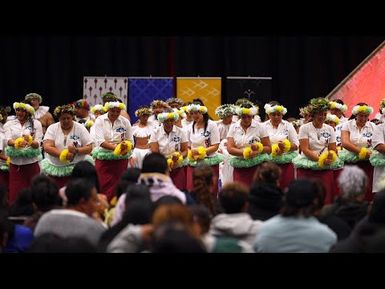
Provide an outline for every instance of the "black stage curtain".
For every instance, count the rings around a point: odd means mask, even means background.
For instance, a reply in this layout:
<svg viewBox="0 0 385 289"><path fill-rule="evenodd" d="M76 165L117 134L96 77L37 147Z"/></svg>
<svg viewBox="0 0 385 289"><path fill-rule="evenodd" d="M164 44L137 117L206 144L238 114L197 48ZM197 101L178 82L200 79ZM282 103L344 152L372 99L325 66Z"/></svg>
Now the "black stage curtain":
<svg viewBox="0 0 385 289"><path fill-rule="evenodd" d="M273 98L288 107L290 117L297 115L299 106L303 106L311 98L326 95L383 41L385 37L377 36L247 36L188 36L164 37L110 36L30 35L0 36L0 104L9 105L21 99L29 92L37 92L43 96L44 104L52 107L78 99L82 97L83 76L220 76L224 78L228 76L271 76ZM227 103L228 97L223 90L222 101Z"/></svg>

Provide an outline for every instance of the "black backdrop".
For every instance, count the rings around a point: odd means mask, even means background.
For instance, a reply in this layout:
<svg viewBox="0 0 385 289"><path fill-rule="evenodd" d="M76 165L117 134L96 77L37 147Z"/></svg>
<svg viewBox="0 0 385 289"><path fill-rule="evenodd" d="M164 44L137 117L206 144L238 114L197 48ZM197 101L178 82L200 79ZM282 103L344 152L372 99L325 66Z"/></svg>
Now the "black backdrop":
<svg viewBox="0 0 385 289"><path fill-rule="evenodd" d="M289 115L296 115L298 106L304 105L310 98L326 95L339 83L367 56L383 41L385 37L375 36L257 36L250 37L242 36L190 36L164 37L160 36L150 37L127 36L37 35L0 36L0 104L10 105L13 101L21 100L27 92L38 92L43 96L44 104L53 107L82 97L82 76L223 76L272 76L273 97L289 108ZM222 101L226 102L228 96L224 95Z"/></svg>

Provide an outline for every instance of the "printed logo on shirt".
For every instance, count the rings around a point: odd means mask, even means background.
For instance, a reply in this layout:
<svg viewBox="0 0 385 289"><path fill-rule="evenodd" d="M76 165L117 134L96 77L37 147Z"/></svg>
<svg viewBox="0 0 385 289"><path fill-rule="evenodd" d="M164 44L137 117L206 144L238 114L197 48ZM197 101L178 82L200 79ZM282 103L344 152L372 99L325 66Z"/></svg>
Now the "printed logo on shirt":
<svg viewBox="0 0 385 289"><path fill-rule="evenodd" d="M370 138L371 138L373 134L371 133L373 132L364 132L363 135L363 137Z"/></svg>
<svg viewBox="0 0 385 289"><path fill-rule="evenodd" d="M116 132L121 133L126 132L126 129L122 127L120 127L116 129Z"/></svg>
<svg viewBox="0 0 385 289"><path fill-rule="evenodd" d="M172 139L173 142L178 143L182 140L181 139L179 136L174 136Z"/></svg>
<svg viewBox="0 0 385 289"><path fill-rule="evenodd" d="M210 131L206 131L201 134L201 135L205 137L209 137L211 134L211 132Z"/></svg>
<svg viewBox="0 0 385 289"><path fill-rule="evenodd" d="M284 129L283 133L286 137L287 135L288 137L289 133L288 129Z"/></svg>
<svg viewBox="0 0 385 289"><path fill-rule="evenodd" d="M332 136L331 135L329 132L325 131L320 134L323 138L328 139Z"/></svg>
<svg viewBox="0 0 385 289"><path fill-rule="evenodd" d="M248 143L249 144L251 145L252 144L256 142L260 142L260 140L261 139L257 138L254 137L250 139Z"/></svg>
<svg viewBox="0 0 385 289"><path fill-rule="evenodd" d="M80 137L76 135L72 135L71 134L70 139L76 141L80 139Z"/></svg>

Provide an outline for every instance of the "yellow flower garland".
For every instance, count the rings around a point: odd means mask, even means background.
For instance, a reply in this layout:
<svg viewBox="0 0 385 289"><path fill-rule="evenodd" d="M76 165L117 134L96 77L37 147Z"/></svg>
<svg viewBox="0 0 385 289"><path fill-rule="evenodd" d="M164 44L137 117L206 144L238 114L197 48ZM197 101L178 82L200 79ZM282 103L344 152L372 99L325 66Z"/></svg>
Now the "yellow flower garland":
<svg viewBox="0 0 385 289"><path fill-rule="evenodd" d="M252 151L251 147L246 147L245 149L244 147L243 154L244 159L250 159L250 155Z"/></svg>
<svg viewBox="0 0 385 289"><path fill-rule="evenodd" d="M14 145L16 149L19 149L23 147L21 145L22 143L25 139L25 137L20 137L15 140L15 145ZM33 139L31 135L28 135L28 139L27 142L30 147L31 143L32 145Z"/></svg>
<svg viewBox="0 0 385 289"><path fill-rule="evenodd" d="M360 150L360 151L358 155L359 159L362 160L367 159L369 156L369 152L371 152L367 149L369 148L363 147Z"/></svg>
<svg viewBox="0 0 385 289"><path fill-rule="evenodd" d="M279 145L276 143L277 144L273 144L271 148L272 148L272 152L271 153L272 157L276 157L278 154L279 149Z"/></svg>
<svg viewBox="0 0 385 289"><path fill-rule="evenodd" d="M127 153L131 151L133 146L131 142L127 140L122 142L117 145L113 152L114 155L122 155L122 150L121 146L123 143L126 144L127 148Z"/></svg>
<svg viewBox="0 0 385 289"><path fill-rule="evenodd" d="M85 126L87 129L91 128L94 124L95 123L91 120L87 120L85 124Z"/></svg>
<svg viewBox="0 0 385 289"><path fill-rule="evenodd" d="M172 168L174 164L173 158L176 157L177 157L177 160L176 165L178 166L183 163L183 158L182 154L178 151L177 151L172 154L171 154L167 160L167 165L168 163L169 170L172 170Z"/></svg>
<svg viewBox="0 0 385 289"><path fill-rule="evenodd" d="M65 163L69 163L69 159L68 161L67 157L69 153L69 150L67 149L65 149L61 151L59 158L61 162Z"/></svg>
<svg viewBox="0 0 385 289"><path fill-rule="evenodd" d="M257 153L262 153L263 149L263 144L260 142L255 142L255 143L251 145L251 147L253 150L257 150L259 152ZM255 147L256 145L256 149L253 149L253 147Z"/></svg>
<svg viewBox="0 0 385 289"><path fill-rule="evenodd" d="M329 152L332 156L332 163L334 163L337 159L337 155L335 151L331 150L327 151L326 151L319 156L319 158L318 163L320 167L324 167L325 165L325 160L328 158L329 154Z"/></svg>
<svg viewBox="0 0 385 289"><path fill-rule="evenodd" d="M202 146L199 146L199 147L194 150L196 150L198 151L198 155L194 155L193 157L192 150L189 150L188 153L188 159L191 161L201 160L205 158L206 156L206 148Z"/></svg>
<svg viewBox="0 0 385 289"><path fill-rule="evenodd" d="M6 161L6 164L9 168L10 164L10 160L11 160L9 156Z"/></svg>
<svg viewBox="0 0 385 289"><path fill-rule="evenodd" d="M282 142L284 146L284 152L289 152L291 148L292 145L291 144L289 140L288 139L284 139Z"/></svg>

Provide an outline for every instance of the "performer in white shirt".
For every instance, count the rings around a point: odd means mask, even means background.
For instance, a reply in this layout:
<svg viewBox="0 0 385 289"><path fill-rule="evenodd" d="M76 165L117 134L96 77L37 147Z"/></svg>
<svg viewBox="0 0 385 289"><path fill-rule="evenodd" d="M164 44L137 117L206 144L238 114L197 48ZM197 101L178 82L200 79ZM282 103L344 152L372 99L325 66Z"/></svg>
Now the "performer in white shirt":
<svg viewBox="0 0 385 289"><path fill-rule="evenodd" d="M8 191L9 181L9 159L6 155L5 153L5 149L7 145L7 142L5 137L5 133L4 124L5 124L7 120L8 114L11 110L10 111L10 107L5 107L1 106L0 109L0 185L5 187L6 191Z"/></svg>
<svg viewBox="0 0 385 289"><path fill-rule="evenodd" d="M31 179L41 171L38 162L41 157L40 143L41 143L43 134L41 122L33 118L34 112L35 112L32 106L28 104L20 102L16 102L12 105L16 112L16 119L8 121L4 126L5 132L5 136L7 143L6 154L10 157L9 182L9 193L8 197L9 205L12 205L17 198L20 190L29 187Z"/></svg>
<svg viewBox="0 0 385 289"><path fill-rule="evenodd" d="M133 147L133 138L131 125L128 119L122 116L121 115L121 110L125 110L127 108L123 103L117 102L109 102L105 103L105 107L108 112L105 114L98 117L95 122L95 138L94 140L95 148L93 152L93 156L96 160L95 165L98 175L101 193L105 194L109 202L114 196L115 188L122 173L127 169L129 160L131 156ZM132 162L130 166L134 166Z"/></svg>
<svg viewBox="0 0 385 289"><path fill-rule="evenodd" d="M325 204L331 204L338 193L337 184L335 183L334 170L342 168L343 163L338 157L336 150L336 140L334 128L324 123L326 119L328 108L329 110L329 101L325 98L319 98L311 99L308 109L312 117L312 121L301 126L299 132L299 140L301 152L302 154L293 159L293 163L297 170L297 178L317 178L324 184L326 193L325 198Z"/></svg>
<svg viewBox="0 0 385 289"><path fill-rule="evenodd" d="M379 112L375 115L375 119L379 120L381 123L385 123L385 99L382 99L380 103Z"/></svg>
<svg viewBox="0 0 385 289"><path fill-rule="evenodd" d="M216 195L218 191L219 167L219 163L223 161L223 156L217 153L220 142L219 130L215 122L210 120L209 119L207 107L193 102L194 103L188 106L188 112L192 115L194 122L187 128L187 134L190 150L188 154L189 164L187 168L187 191L193 191L193 182L192 178L193 174L193 168L201 163L211 166L214 177L211 192Z"/></svg>
<svg viewBox="0 0 385 289"><path fill-rule="evenodd" d="M152 124L148 122L149 115L152 115L152 110L148 107L141 107L135 111L135 116L139 118L139 121L135 123L132 127L135 146L132 157L133 158L134 166L141 169L143 160L146 155L150 152L149 144L149 140L152 134L153 134L154 128Z"/></svg>
<svg viewBox="0 0 385 289"><path fill-rule="evenodd" d="M280 189L285 189L295 179L295 170L292 161L298 154L298 148L299 144L297 132L296 131L291 123L282 119L287 112L286 108L275 101L271 101L264 106L266 114L270 119L263 123L266 130L269 135L270 142L272 146L271 160L279 166L281 170L281 176L279 182Z"/></svg>
<svg viewBox="0 0 385 289"><path fill-rule="evenodd" d="M348 117L347 119L344 114L347 110L348 108L346 104L341 100L339 99L335 99L337 100L330 101L329 104L329 108L330 112L332 115L336 115L339 119L341 124L342 124L348 121Z"/></svg>
<svg viewBox="0 0 385 289"><path fill-rule="evenodd" d="M175 111L171 109L166 110L162 113L158 114L158 120L162 125L155 130L150 139L150 146L151 152L158 152L162 154L166 157L170 172L170 176L175 186L181 190L186 190L186 167L185 169L186 162L184 161L187 155L188 149L188 142L185 130L175 125L176 120L179 118L179 114Z"/></svg>
<svg viewBox="0 0 385 289"><path fill-rule="evenodd" d="M33 107L35 111L34 118L40 121L42 125L43 133L44 134L46 130L50 125L54 123L54 119L52 115L49 111L49 107L40 105L42 102L42 96L36 93L30 93L25 96L25 101Z"/></svg>
<svg viewBox="0 0 385 289"><path fill-rule="evenodd" d="M150 105L151 109L153 113L149 118L148 120L154 128L155 128L162 125L158 122L157 117L158 114L163 112L165 108L170 108L168 104L162 100L153 100Z"/></svg>
<svg viewBox="0 0 385 289"><path fill-rule="evenodd" d="M236 112L240 119L241 120L231 125L231 126L227 136L227 151L233 156L230 160L230 164L234 167L234 181L243 183L250 187L257 167L262 162L270 160L271 146L268 134L262 123L254 121L253 118L259 111L256 107L251 106L249 107L237 107Z"/></svg>
<svg viewBox="0 0 385 289"><path fill-rule="evenodd" d="M343 124L341 135L343 149L340 154L340 158L347 164L355 164L365 171L368 178L368 183L367 190L365 194L365 199L369 201L373 199L372 187L373 179L373 167L369 161L373 148L372 144L372 140L376 126L374 123L369 121L369 115L373 112L373 108L362 102L353 107L352 114L354 118Z"/></svg>
<svg viewBox="0 0 385 289"><path fill-rule="evenodd" d="M74 114L74 106L70 104L56 107L54 111L54 117L60 121L49 126L44 136L43 143L45 158L41 162L42 172L54 179L60 188L66 186L69 178L76 163L85 160L95 163L89 154L92 150L92 144L93 142L89 133L83 125L73 120Z"/></svg>
<svg viewBox="0 0 385 289"><path fill-rule="evenodd" d="M95 121L100 115L102 115L106 113L106 111L103 105L99 104L97 104L93 106L90 111L91 111L92 117ZM86 127L89 131L92 139L96 138L95 137L94 124L94 120L92 124L88 129L87 124Z"/></svg>

